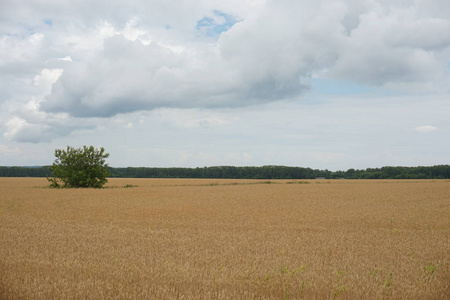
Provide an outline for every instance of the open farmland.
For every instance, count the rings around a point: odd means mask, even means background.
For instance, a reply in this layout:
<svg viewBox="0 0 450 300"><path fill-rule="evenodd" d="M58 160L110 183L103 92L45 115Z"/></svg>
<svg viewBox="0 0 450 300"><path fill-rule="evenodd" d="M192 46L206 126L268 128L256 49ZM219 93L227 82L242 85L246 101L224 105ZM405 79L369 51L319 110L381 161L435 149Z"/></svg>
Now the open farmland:
<svg viewBox="0 0 450 300"><path fill-rule="evenodd" d="M411 181L287 180L282 181L163 179L110 179L107 189L49 189L45 178L0 178L0 299L302 299L450 299L450 180Z"/></svg>

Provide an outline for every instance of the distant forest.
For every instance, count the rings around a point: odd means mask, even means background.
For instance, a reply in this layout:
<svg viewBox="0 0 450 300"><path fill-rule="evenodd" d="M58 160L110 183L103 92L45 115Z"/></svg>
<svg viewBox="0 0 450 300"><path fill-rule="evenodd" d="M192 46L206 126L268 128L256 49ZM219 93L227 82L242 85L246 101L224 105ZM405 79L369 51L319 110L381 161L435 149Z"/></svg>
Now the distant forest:
<svg viewBox="0 0 450 300"><path fill-rule="evenodd" d="M350 169L346 171L336 171L322 170L299 167L277 166L246 167L226 166L187 168L163 168L141 167L114 168L109 167L112 177L121 178L196 178L251 179L314 179L318 178L333 179L450 179L450 165L438 165L434 166L402 167L392 167L388 166L379 168L355 169ZM49 166L37 167L0 167L0 177L44 177L51 176L51 172Z"/></svg>

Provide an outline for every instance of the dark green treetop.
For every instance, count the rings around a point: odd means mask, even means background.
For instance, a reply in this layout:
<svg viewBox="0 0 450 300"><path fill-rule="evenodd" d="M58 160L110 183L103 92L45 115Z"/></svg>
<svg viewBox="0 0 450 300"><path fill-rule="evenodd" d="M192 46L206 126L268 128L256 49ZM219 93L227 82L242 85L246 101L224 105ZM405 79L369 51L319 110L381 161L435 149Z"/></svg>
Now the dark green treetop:
<svg viewBox="0 0 450 300"><path fill-rule="evenodd" d="M55 155L56 159L50 169L52 173L52 177L46 178L51 182L50 186L57 188L61 187L76 188L102 188L107 181L106 177L110 175L105 159L109 157L109 153L106 153L103 147L97 149L92 146L89 147L85 146L78 148L67 146L67 150L61 149L55 149Z"/></svg>

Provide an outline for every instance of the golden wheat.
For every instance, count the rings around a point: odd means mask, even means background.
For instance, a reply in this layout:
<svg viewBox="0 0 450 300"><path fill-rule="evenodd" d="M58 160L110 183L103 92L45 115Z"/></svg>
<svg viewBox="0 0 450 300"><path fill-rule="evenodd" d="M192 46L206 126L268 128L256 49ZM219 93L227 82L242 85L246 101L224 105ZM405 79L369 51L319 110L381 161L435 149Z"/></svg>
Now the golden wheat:
<svg viewBox="0 0 450 300"><path fill-rule="evenodd" d="M285 181L161 179L111 179L107 189L49 189L45 179L0 178L0 299L302 299L450 299L450 181L360 181L338 180Z"/></svg>

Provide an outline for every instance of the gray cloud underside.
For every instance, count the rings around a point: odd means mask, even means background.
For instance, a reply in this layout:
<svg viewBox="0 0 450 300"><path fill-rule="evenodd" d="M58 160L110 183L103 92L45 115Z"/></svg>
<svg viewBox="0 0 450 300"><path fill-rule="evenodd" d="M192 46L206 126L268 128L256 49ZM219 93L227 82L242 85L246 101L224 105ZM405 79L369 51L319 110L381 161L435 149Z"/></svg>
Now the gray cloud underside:
<svg viewBox="0 0 450 300"><path fill-rule="evenodd" d="M236 57L232 50L227 59L216 53L216 48L197 51L176 53L153 42L146 46L138 40L130 41L119 35L106 39L103 48L92 60L85 62L73 62L66 68L60 79L53 86L52 93L41 106L46 112L68 112L77 117L107 116L139 110L147 110L159 107L227 107L242 106L282 99L299 94L308 87L301 81L309 71L286 65L276 67L273 61L261 60L248 57ZM245 59L247 66L243 65Z"/></svg>
<svg viewBox="0 0 450 300"><path fill-rule="evenodd" d="M43 124L28 124L24 126L13 135L13 140L20 142L33 143L49 142L57 137L61 137L66 136L76 130L82 130L93 129L93 126L80 126L79 124L69 125L65 125L62 123L53 124L48 122Z"/></svg>

